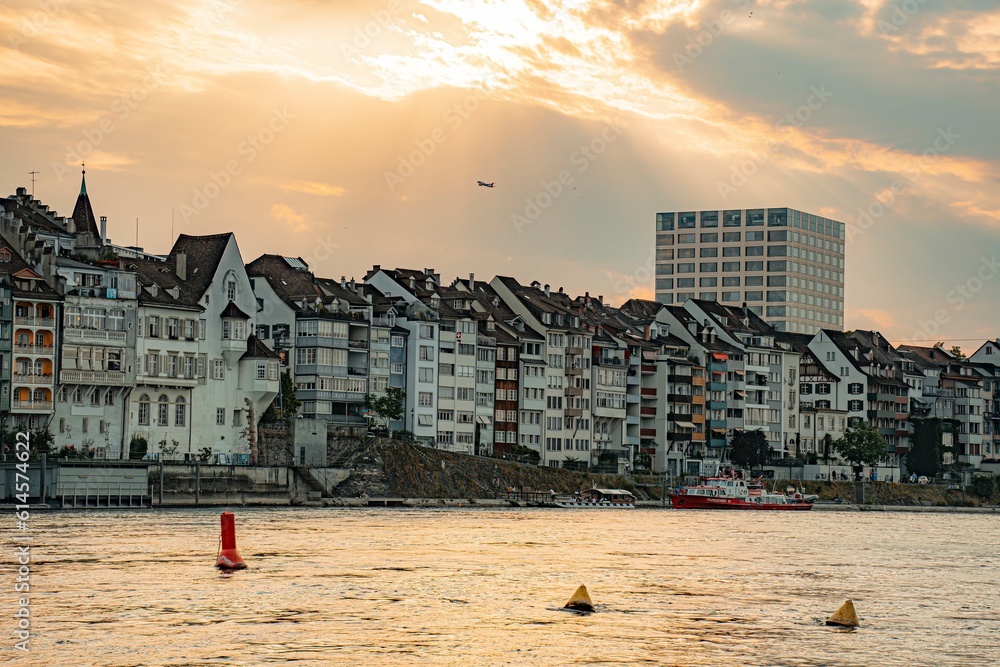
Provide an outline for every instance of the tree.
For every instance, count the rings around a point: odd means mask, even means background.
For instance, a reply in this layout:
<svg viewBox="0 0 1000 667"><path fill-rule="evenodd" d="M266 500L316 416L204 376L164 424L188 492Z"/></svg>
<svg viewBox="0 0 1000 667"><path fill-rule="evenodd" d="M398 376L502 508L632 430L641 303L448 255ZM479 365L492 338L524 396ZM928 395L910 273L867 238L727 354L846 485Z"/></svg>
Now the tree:
<svg viewBox="0 0 1000 667"><path fill-rule="evenodd" d="M856 467L861 464L874 464L887 455L887 443L875 428L866 423L862 422L853 427L849 427L843 436L834 442L834 447L838 454Z"/></svg>
<svg viewBox="0 0 1000 667"><path fill-rule="evenodd" d="M130 442L129 451L129 458L134 460L137 459L142 459L146 456L148 449L148 442L145 437L133 436Z"/></svg>
<svg viewBox="0 0 1000 667"><path fill-rule="evenodd" d="M955 345L950 348L949 352L958 360L963 360L966 358L964 353L962 351L960 346Z"/></svg>
<svg viewBox="0 0 1000 667"><path fill-rule="evenodd" d="M388 387L383 395L377 395L367 394L365 398L365 407L372 411L383 423L383 427L388 430L390 421L398 421L402 419L404 412L404 405L405 393L402 388L392 387Z"/></svg>
<svg viewBox="0 0 1000 667"><path fill-rule="evenodd" d="M752 431L735 431L730 443L730 459L732 463L741 468L752 469L761 467L770 460L771 448L764 433L760 428Z"/></svg>
<svg viewBox="0 0 1000 667"><path fill-rule="evenodd" d="M285 370L282 374L280 380L280 389L278 394L267 409L260 420L265 423L272 423L281 419L294 419L301 404L296 395L295 385L289 370Z"/></svg>
<svg viewBox="0 0 1000 667"><path fill-rule="evenodd" d="M524 445L515 444L511 450L512 459L518 462L533 465L537 465L540 460L540 453Z"/></svg>
<svg viewBox="0 0 1000 667"><path fill-rule="evenodd" d="M910 449L906 457L907 468L913 473L933 478L939 474L942 468L944 451L942 434L943 430L941 420L937 418L922 419L912 418L913 432Z"/></svg>

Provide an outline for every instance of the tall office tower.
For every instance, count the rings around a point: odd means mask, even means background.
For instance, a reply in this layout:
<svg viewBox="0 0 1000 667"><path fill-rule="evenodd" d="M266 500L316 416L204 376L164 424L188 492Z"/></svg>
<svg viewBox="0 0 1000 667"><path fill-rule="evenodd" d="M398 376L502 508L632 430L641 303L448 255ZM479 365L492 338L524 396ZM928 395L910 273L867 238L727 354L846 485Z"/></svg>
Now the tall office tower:
<svg viewBox="0 0 1000 667"><path fill-rule="evenodd" d="M842 330L844 322L844 254L845 224L789 208L756 209L673 212L656 213L656 298L660 303L679 304L691 298L715 300L728 305L746 305L780 331L813 333L822 328Z"/></svg>

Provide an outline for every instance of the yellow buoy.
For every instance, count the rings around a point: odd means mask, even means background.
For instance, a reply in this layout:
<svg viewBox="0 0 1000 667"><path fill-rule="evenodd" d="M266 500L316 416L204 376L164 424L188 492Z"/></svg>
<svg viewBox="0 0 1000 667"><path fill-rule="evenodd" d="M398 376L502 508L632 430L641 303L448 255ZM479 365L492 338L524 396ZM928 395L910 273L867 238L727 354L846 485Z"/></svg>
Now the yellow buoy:
<svg viewBox="0 0 1000 667"><path fill-rule="evenodd" d="M826 622L827 625L832 625L848 627L859 627L859 622L852 600L848 599Z"/></svg>
<svg viewBox="0 0 1000 667"><path fill-rule="evenodd" d="M594 608L593 604L585 585L580 585L570 599L563 608L581 611L593 612Z"/></svg>

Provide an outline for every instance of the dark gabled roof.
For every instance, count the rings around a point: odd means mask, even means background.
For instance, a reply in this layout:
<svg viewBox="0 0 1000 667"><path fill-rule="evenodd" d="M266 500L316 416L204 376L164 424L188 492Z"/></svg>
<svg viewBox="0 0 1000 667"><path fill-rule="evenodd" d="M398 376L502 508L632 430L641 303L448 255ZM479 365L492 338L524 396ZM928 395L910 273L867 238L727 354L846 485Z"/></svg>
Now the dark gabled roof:
<svg viewBox="0 0 1000 667"><path fill-rule="evenodd" d="M0 281L10 284L12 291L12 295L17 296L53 299L59 299L59 294L37 272L33 270L15 248L0 236L0 248L10 253L10 259L6 262L0 262ZM16 279L27 279L32 286L31 290L25 290L18 287Z"/></svg>
<svg viewBox="0 0 1000 667"><path fill-rule="evenodd" d="M356 306L365 307L369 305L366 299L347 285L342 285L340 281L327 278L315 278L315 282L321 291L327 295L345 301L351 306Z"/></svg>
<svg viewBox="0 0 1000 667"><path fill-rule="evenodd" d="M697 320L691 313L681 306L669 305L662 306L667 309L695 339L699 345L709 350L721 351L728 353L738 353L743 354L744 350L737 346L732 345L718 338L714 341L702 341L701 336L697 333L691 333L689 326L693 322L700 333L704 325Z"/></svg>
<svg viewBox="0 0 1000 667"><path fill-rule="evenodd" d="M641 299L628 299L619 309L637 319L643 319L654 320L656 316L665 305L657 301Z"/></svg>
<svg viewBox="0 0 1000 667"><path fill-rule="evenodd" d="M37 230L49 233L71 236L70 232L64 227L55 221L56 216L54 211L43 211L35 208L40 203L26 195L14 195L4 199L0 199L0 208L12 214L16 220L20 220L24 224Z"/></svg>
<svg viewBox="0 0 1000 667"><path fill-rule="evenodd" d="M134 270L137 275L137 281L143 287L138 295L139 305L156 305L201 311L205 310L199 303L201 295L196 293L187 281L183 281L173 272L173 267L162 261L146 259L129 259L124 262L125 270ZM166 290L175 288L177 292L176 297Z"/></svg>
<svg viewBox="0 0 1000 667"><path fill-rule="evenodd" d="M230 301L220 314L220 318L229 319L236 319L251 320L250 316L243 311L232 301Z"/></svg>
<svg viewBox="0 0 1000 667"><path fill-rule="evenodd" d="M252 334L247 338L247 351L241 356L241 360L249 358L264 358L279 359L279 355L272 350L262 341Z"/></svg>
<svg viewBox="0 0 1000 667"><path fill-rule="evenodd" d="M177 254L183 251L186 255L186 277L184 281L199 300L208 289L215 275L229 241L235 237L232 231L220 234L200 236L179 235L166 259L166 263L170 269L175 271Z"/></svg>
<svg viewBox="0 0 1000 667"><path fill-rule="evenodd" d="M543 313L573 317L583 318L574 306L573 301L567 293L557 291L553 293L550 289L548 295L542 288L521 285L516 279L506 276L497 276L496 278L521 301L536 318L541 321ZM571 319L567 322L564 318L564 323L560 325L554 321L545 327L577 332L593 333L586 326L574 327Z"/></svg>
<svg viewBox="0 0 1000 667"><path fill-rule="evenodd" d="M85 178L85 171L83 171L81 178L81 187L72 216L77 233L90 233L96 238L100 238L100 231L92 209L91 203L87 192Z"/></svg>

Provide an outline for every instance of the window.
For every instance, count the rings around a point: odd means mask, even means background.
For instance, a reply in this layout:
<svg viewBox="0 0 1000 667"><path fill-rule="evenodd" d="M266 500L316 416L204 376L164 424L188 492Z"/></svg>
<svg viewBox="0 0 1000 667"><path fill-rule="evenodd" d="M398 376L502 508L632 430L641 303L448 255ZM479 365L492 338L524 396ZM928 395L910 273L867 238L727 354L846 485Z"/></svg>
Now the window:
<svg viewBox="0 0 1000 667"><path fill-rule="evenodd" d="M427 346L421 345L419 348L419 359L423 361L434 361L434 351L431 346Z"/></svg>
<svg viewBox="0 0 1000 667"><path fill-rule="evenodd" d="M418 378L420 382L434 382L434 368L419 368L418 371Z"/></svg>
<svg viewBox="0 0 1000 667"><path fill-rule="evenodd" d="M848 393L852 395L860 395L863 391L863 383L850 383L848 386Z"/></svg>
<svg viewBox="0 0 1000 667"><path fill-rule="evenodd" d="M718 233L702 233L700 236L700 243L718 243Z"/></svg>
<svg viewBox="0 0 1000 667"><path fill-rule="evenodd" d="M177 318L170 318L168 321L168 337L171 339L177 339L179 336L179 323Z"/></svg>
<svg viewBox="0 0 1000 667"><path fill-rule="evenodd" d="M257 362L256 375L256 380L268 380L268 362Z"/></svg>
<svg viewBox="0 0 1000 667"><path fill-rule="evenodd" d="M403 363L399 362L393 362L390 366L390 373L395 374L403 374Z"/></svg>
<svg viewBox="0 0 1000 667"><path fill-rule="evenodd" d="M225 408L217 408L216 425L225 425Z"/></svg>
<svg viewBox="0 0 1000 667"><path fill-rule="evenodd" d="M854 412L861 411L863 408L863 402L859 400L853 400L848 402L848 410Z"/></svg>
<svg viewBox="0 0 1000 667"><path fill-rule="evenodd" d="M186 426L186 403L184 397L178 397L176 401L175 410L175 426L180 427Z"/></svg>
<svg viewBox="0 0 1000 667"><path fill-rule="evenodd" d="M223 380L225 376L225 363L223 359L214 359L212 362L212 379L219 380ZM315 352L315 350L311 350L309 351Z"/></svg>
<svg viewBox="0 0 1000 667"><path fill-rule="evenodd" d="M169 420L169 401L166 395L160 395L158 402L158 407L157 426L168 426Z"/></svg>
<svg viewBox="0 0 1000 667"><path fill-rule="evenodd" d="M746 261L745 264L745 269L747 272L754 271L763 271L763 261Z"/></svg>
<svg viewBox="0 0 1000 667"><path fill-rule="evenodd" d="M160 318L157 316L150 316L147 318L148 322L148 331L147 335L150 337L159 337L159 322Z"/></svg>
<svg viewBox="0 0 1000 667"><path fill-rule="evenodd" d="M699 268L700 272L718 272L718 262L701 262Z"/></svg>
<svg viewBox="0 0 1000 667"><path fill-rule="evenodd" d="M747 291L745 299L747 301L763 301L763 291Z"/></svg>
<svg viewBox="0 0 1000 667"><path fill-rule="evenodd" d="M229 280L227 283L227 299L230 301L235 301L236 297L236 284L235 280Z"/></svg>
<svg viewBox="0 0 1000 667"><path fill-rule="evenodd" d="M432 406L433 402L433 392L418 392L418 406L423 407L428 407Z"/></svg>
<svg viewBox="0 0 1000 667"><path fill-rule="evenodd" d="M138 410L138 424L146 426L150 425L150 397L146 394L142 394L139 399Z"/></svg>

